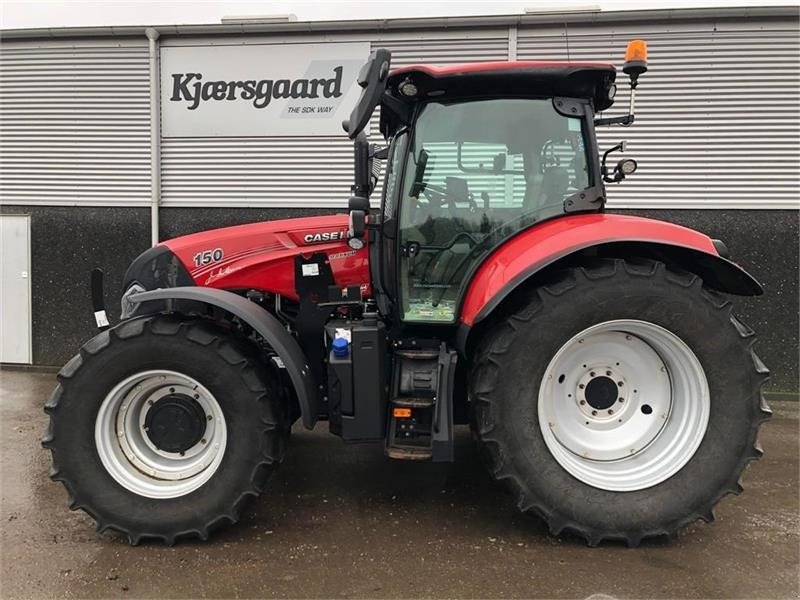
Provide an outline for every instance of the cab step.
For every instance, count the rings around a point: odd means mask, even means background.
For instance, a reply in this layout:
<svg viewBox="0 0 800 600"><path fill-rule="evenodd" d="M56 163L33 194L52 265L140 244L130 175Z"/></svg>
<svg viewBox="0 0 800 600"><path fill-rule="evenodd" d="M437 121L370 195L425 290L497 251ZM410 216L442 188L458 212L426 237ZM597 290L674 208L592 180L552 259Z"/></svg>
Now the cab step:
<svg viewBox="0 0 800 600"><path fill-rule="evenodd" d="M392 405L398 407L421 408L432 407L435 403L435 398L413 397L404 398L402 397L392 399Z"/></svg>
<svg viewBox="0 0 800 600"><path fill-rule="evenodd" d="M392 459L418 461L430 460L432 457L432 451L428 449L418 448L410 448L395 447L387 449L387 456Z"/></svg>
<svg viewBox="0 0 800 600"><path fill-rule="evenodd" d="M390 402L386 444L386 453L388 457L401 460L427 460L442 462L453 460L453 386L457 353L442 343L438 349L402 350L396 351L392 381L392 398Z"/></svg>
<svg viewBox="0 0 800 600"><path fill-rule="evenodd" d="M408 358L414 360L423 360L436 359L439 355L439 351L435 349L416 349L412 350L395 350L395 357Z"/></svg>

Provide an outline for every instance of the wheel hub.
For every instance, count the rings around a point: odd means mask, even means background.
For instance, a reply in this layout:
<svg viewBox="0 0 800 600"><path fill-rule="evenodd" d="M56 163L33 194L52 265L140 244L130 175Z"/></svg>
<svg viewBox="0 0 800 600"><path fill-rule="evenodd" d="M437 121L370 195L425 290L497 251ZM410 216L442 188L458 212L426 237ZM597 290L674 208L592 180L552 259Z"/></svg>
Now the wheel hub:
<svg viewBox="0 0 800 600"><path fill-rule="evenodd" d="M613 419L619 423L623 422L629 411L632 386L626 384L628 365L618 362L609 364L599 363L593 358L589 358L592 362L574 366L575 373L573 377L577 379L577 383L573 387L573 393L568 396L576 404L581 416L587 420L586 425L600 425Z"/></svg>
<svg viewBox="0 0 800 600"><path fill-rule="evenodd" d="M617 401L618 395L618 390L617 383L608 376L599 376L591 379L585 388L585 397L587 402L593 409L600 410L606 410L613 406Z"/></svg>
<svg viewBox="0 0 800 600"><path fill-rule="evenodd" d="M156 401L147 412L145 419L144 428L150 441L160 450L172 453L183 453L201 441L205 432L207 420L204 410L196 400L184 394L171 394Z"/></svg>

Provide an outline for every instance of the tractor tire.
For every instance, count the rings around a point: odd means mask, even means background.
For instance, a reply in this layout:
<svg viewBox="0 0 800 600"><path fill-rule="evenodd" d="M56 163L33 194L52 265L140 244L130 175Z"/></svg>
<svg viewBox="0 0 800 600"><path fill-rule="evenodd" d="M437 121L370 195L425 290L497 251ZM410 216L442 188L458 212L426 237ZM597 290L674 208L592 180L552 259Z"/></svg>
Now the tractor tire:
<svg viewBox="0 0 800 600"><path fill-rule="evenodd" d="M222 525L236 523L246 501L261 494L269 476L284 457L288 432L287 409L276 386L277 376L260 358L254 346L217 323L204 319L187 320L166 314L127 320L89 340L58 374L58 385L44 407L51 419L41 444L52 452L51 479L62 482L70 495L70 510L82 509L96 521L98 532L110 529L123 533L133 546L146 538L172 545L178 539L196 537L206 540L211 531Z"/></svg>
<svg viewBox="0 0 800 600"><path fill-rule="evenodd" d="M469 390L473 434L478 440L480 453L494 478L509 483L520 510L543 517L553 535L570 530L595 547L604 540L620 540L634 547L647 537L672 536L683 527L699 519L713 521L713 508L724 495L741 493L740 476L748 463L762 455L757 443L758 426L771 414L760 392L769 372L753 351L754 333L732 315L730 302L703 287L699 276L670 270L658 261L607 259L560 273L548 284L522 292L500 320L480 340L475 351Z"/></svg>

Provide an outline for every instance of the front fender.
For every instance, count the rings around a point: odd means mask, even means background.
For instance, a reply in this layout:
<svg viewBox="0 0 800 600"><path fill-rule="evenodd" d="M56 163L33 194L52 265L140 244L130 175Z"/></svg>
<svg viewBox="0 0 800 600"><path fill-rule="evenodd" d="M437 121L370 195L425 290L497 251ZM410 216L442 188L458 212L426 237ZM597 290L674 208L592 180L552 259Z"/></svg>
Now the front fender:
<svg viewBox="0 0 800 600"><path fill-rule="evenodd" d="M753 277L736 264L720 256L711 238L697 231L667 222L632 216L602 213L560 217L534 226L508 240L491 254L476 271L467 288L462 304L460 318L462 327L468 328L486 318L513 290L544 268L568 256L591 248L615 245L634 256L662 256L667 257L686 270L699 274L708 286L719 291L742 295L758 295L763 293L761 286Z"/></svg>
<svg viewBox="0 0 800 600"><path fill-rule="evenodd" d="M257 305L234 293L219 289L200 287L174 287L141 292L128 297L132 303L139 303L157 300L185 300L196 301L216 306L242 319L264 338L281 359L289 375L296 392L304 426L309 429L313 428L317 418L317 413L314 409L316 395L312 373L305 356L297 341L292 337L275 317Z"/></svg>

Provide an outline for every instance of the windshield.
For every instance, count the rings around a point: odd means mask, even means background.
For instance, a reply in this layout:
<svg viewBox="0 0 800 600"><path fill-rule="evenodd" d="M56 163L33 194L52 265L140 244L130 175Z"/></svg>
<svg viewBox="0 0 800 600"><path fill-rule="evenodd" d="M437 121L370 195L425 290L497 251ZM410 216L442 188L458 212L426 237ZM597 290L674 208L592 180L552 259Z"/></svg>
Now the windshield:
<svg viewBox="0 0 800 600"><path fill-rule="evenodd" d="M401 248L400 281L403 318L407 321L453 322L462 285L472 266L500 241L539 220L562 213L565 198L590 186L582 118L567 118L557 112L549 99L496 99L453 104L431 102L424 105L416 121L400 197L399 231Z"/></svg>

